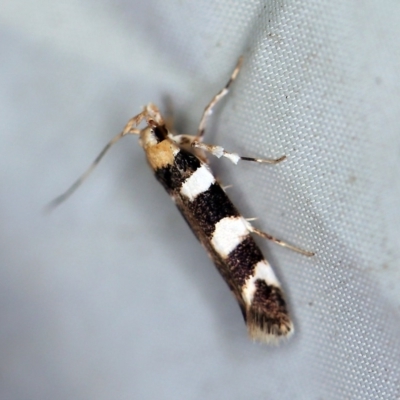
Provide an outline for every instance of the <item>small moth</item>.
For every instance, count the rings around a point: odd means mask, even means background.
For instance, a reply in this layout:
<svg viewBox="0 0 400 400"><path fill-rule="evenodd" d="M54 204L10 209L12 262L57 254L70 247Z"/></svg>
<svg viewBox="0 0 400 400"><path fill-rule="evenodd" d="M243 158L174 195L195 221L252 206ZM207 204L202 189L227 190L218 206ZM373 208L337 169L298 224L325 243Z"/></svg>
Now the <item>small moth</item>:
<svg viewBox="0 0 400 400"><path fill-rule="evenodd" d="M130 134L139 135L139 142L145 153L148 162L156 178L163 186L200 242L204 247L237 300L248 328L249 335L255 340L263 342L273 342L283 337L289 337L294 331L293 324L289 316L282 288L270 265L265 259L251 235L253 233L307 256L312 256L313 253L300 249L278 239L252 226L247 218L242 217L214 176L208 163L206 152L218 157L225 157L237 164L239 160L275 164L285 160L285 156L275 159L264 159L245 157L227 151L221 146L210 145L203 142L206 125L215 105L228 93L231 83L237 78L242 62L241 56L227 84L211 101L205 109L196 135L175 135L164 119L156 106L150 103L144 107L142 112L130 119L122 131L109 142L84 174L63 194L52 201L48 207L53 208L65 200L76 190L92 171L110 147L123 137ZM144 127L139 128L142 122Z"/></svg>

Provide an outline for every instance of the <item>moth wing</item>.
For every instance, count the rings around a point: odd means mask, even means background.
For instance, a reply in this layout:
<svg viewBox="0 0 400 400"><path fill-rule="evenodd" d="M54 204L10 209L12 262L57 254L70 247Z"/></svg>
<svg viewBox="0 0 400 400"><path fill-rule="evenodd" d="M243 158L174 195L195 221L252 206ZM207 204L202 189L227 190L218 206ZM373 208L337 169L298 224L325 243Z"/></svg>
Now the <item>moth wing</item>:
<svg viewBox="0 0 400 400"><path fill-rule="evenodd" d="M232 279L227 265L221 257L215 250L211 244L210 240L201 228L199 227L197 222L194 218L192 212L188 208L180 195L174 196L174 198L176 205L181 214L195 235L205 249L221 275L238 301L240 307L245 320L246 316L245 306L240 290Z"/></svg>

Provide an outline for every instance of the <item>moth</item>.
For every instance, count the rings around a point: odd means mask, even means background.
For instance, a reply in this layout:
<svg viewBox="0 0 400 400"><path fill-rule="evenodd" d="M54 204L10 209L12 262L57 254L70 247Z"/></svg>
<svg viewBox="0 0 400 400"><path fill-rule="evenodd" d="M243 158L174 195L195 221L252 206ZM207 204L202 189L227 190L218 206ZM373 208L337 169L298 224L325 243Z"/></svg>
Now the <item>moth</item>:
<svg viewBox="0 0 400 400"><path fill-rule="evenodd" d="M207 152L219 158L224 156L236 164L241 160L263 163L276 164L284 160L285 156L275 159L262 159L242 156L226 151L223 147L204 143L203 140L207 123L216 104L227 94L232 83L237 77L243 61L241 56L226 86L214 97L204 110L196 136L174 134L156 106L150 102L141 112L129 120L123 130L108 143L88 169L66 192L52 201L48 207L53 208L65 200L76 190L92 171L110 147L123 137L131 134L139 136L139 142L145 153L147 161L155 176L173 200L183 217L207 252L238 302L248 329L250 337L261 342L275 342L280 338L289 337L294 330L281 286L272 268L253 239L252 234L256 234L307 256L314 254L298 248L254 227L249 220L241 216L212 172L207 159Z"/></svg>

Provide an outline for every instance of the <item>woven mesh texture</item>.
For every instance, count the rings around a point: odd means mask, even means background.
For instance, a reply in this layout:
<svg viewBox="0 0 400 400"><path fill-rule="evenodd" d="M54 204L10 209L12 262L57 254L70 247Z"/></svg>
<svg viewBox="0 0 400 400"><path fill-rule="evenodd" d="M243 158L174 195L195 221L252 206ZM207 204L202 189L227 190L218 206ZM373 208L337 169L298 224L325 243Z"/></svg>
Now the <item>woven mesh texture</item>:
<svg viewBox="0 0 400 400"><path fill-rule="evenodd" d="M2 234L1 310L4 320L0 329L0 397L10 399L110 399L206 399L400 399L400 123L400 50L400 5L394 1L258 1L217 0L212 2L152 1L73 1L63 5L44 0L36 2L3 2L0 74L4 89L1 96L4 143L2 154ZM287 154L286 162L273 166L241 162L236 168L226 160L211 163L224 183L234 185L228 191L246 217L259 217L254 225L316 254L312 259L258 240L284 286L296 327L294 338L278 347L255 345L247 340L238 307L166 196L150 176L138 146L118 144L87 185L49 220L36 215L41 205L68 186L127 119L148 101L161 102L165 93L173 98L178 125L188 132L195 132L204 105L225 83L241 53L245 63L228 97L216 108L205 139L246 156L275 157Z"/></svg>

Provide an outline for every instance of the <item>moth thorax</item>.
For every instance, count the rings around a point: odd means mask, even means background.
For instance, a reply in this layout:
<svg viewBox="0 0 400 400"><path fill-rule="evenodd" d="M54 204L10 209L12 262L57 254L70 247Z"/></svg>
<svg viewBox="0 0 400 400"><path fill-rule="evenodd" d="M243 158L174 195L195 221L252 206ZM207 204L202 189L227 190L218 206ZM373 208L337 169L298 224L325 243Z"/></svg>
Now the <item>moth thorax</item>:
<svg viewBox="0 0 400 400"><path fill-rule="evenodd" d="M161 169L173 164L176 155L179 151L179 147L171 140L168 137L160 141L157 130L151 127L147 127L140 132L140 143L144 150L146 154L147 159L152 169L155 170Z"/></svg>

